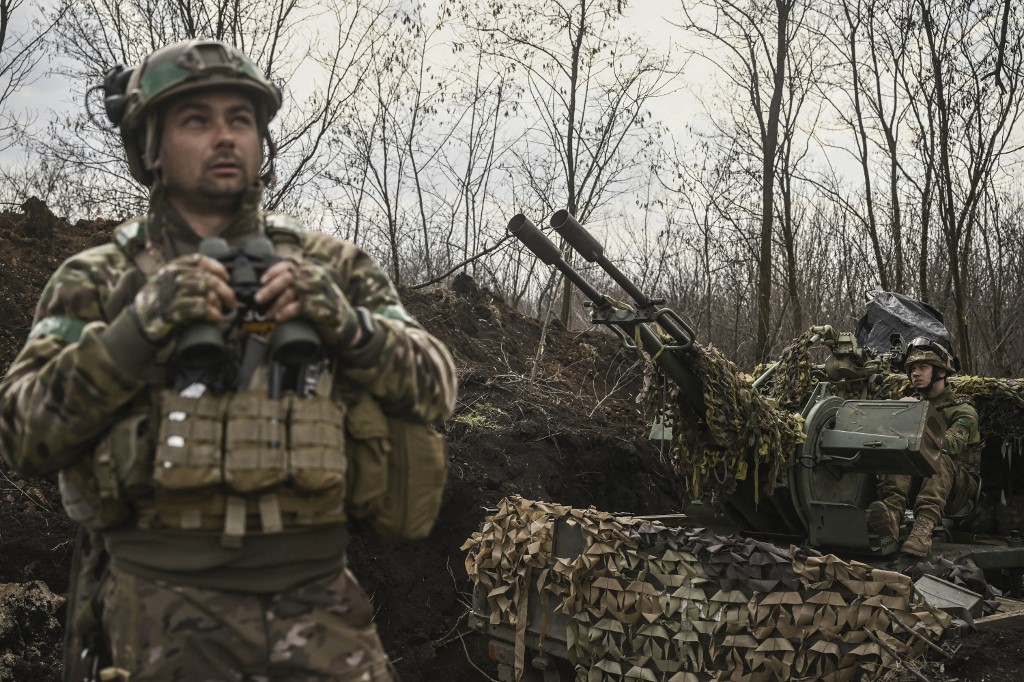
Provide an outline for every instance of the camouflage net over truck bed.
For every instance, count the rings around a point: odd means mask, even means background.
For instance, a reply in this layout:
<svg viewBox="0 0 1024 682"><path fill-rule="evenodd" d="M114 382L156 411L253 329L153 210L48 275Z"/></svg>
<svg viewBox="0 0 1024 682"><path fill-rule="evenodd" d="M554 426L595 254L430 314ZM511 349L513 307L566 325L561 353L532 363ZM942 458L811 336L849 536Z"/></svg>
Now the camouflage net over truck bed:
<svg viewBox="0 0 1024 682"><path fill-rule="evenodd" d="M465 543L467 572L477 589L485 591L489 621L511 625L516 631L516 662L523 666L526 628L553 638L545 623L528 623L528 599L540 599L570 619L563 637L578 681L646 680L656 682L823 680L837 682L875 678L906 660L917 658L949 627L950 617L928 606L905 575L794 548L787 551L755 540L720 537L705 529L668 527L645 520L515 498L503 500L498 511ZM579 556L554 556L555 528L559 522L579 530L584 542Z"/></svg>

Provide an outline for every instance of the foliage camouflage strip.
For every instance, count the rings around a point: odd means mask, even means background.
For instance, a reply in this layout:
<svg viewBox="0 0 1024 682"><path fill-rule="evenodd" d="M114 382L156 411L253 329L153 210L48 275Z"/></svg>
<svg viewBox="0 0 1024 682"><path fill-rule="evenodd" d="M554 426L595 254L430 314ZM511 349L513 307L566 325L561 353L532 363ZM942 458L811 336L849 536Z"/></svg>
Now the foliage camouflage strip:
<svg viewBox="0 0 1024 682"><path fill-rule="evenodd" d="M691 497L720 499L735 491L736 482L753 474L756 491L764 486L770 496L784 469L789 456L804 440L802 417L797 413L779 408L776 400L753 389L749 379L742 376L733 363L713 347L698 347L693 368L704 386L705 428L696 424L683 413L683 400L678 388L669 382L668 400L665 408L674 427L672 447L669 454L675 469L684 481ZM668 382L668 378L658 377L659 384Z"/></svg>
<svg viewBox="0 0 1024 682"><path fill-rule="evenodd" d="M540 598L571 618L565 632L570 660L577 665L577 681L647 680L654 682L821 680L836 682L878 678L902 661L921 657L928 645L906 629L938 641L952 619L927 605L906 575L791 547L788 552L766 542L718 536L707 529L671 528L646 520L514 498L503 499L498 511L465 544L467 574L486 597L487 615L492 623L507 623L517 629L516 661L523 666L529 600ZM555 532L572 525L585 541L578 557L554 556Z"/></svg>

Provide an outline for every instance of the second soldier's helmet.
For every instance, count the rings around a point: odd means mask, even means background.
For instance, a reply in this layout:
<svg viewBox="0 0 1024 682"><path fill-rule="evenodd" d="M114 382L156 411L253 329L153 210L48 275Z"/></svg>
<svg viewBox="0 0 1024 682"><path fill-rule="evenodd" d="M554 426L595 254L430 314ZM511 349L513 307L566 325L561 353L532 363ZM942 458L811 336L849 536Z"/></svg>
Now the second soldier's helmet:
<svg viewBox="0 0 1024 682"><path fill-rule="evenodd" d="M914 364L925 362L935 367L944 370L947 376L955 374L959 369L959 361L944 345L924 337L914 338L908 345L904 365L907 370L908 376Z"/></svg>
<svg viewBox="0 0 1024 682"><path fill-rule="evenodd" d="M108 118L119 127L130 170L135 179L148 186L153 183L152 165L156 155L158 128L156 114L163 103L183 93L214 88L229 88L241 90L250 96L256 105L262 132L268 143L270 162L275 151L266 127L281 106L281 90L265 77L256 65L236 48L216 40L197 39L171 44L152 53L138 66L128 69L119 64L106 73L104 83L104 102Z"/></svg>

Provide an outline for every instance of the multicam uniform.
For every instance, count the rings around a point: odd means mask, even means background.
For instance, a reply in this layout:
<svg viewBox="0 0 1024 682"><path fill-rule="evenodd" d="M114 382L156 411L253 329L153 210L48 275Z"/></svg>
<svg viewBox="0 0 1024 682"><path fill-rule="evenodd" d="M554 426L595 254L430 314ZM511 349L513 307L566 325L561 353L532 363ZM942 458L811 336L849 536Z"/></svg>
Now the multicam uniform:
<svg viewBox="0 0 1024 682"><path fill-rule="evenodd" d="M168 260L197 251L199 238L157 194L152 213L114 243L90 249L66 261L49 281L37 307L33 332L0 385L0 452L7 463L22 473L44 476L60 472L65 508L87 528L110 561L97 600L114 666L123 670L121 680L362 680L391 678L367 597L345 567L347 511L344 455L323 451L319 483L305 485L289 463L282 472L260 461L239 465L234 474L272 474L263 484L240 487L222 473L196 484L166 485L154 432L162 414L155 407L167 392L170 348L154 348L125 309L147 278L141 274L137 256L143 248ZM374 332L367 346L333 353L329 400L292 400L283 417L317 435L342 428L330 418L349 409L354 395L371 395L385 412L421 423L432 423L451 414L455 393L454 368L448 351L407 314L389 280L364 252L349 243L318 232L293 232L303 257L325 268L352 305L371 311ZM266 232L267 217L257 210L261 191L251 190L238 216L221 236L234 248ZM225 467L225 452L215 452L213 469Z"/></svg>
<svg viewBox="0 0 1024 682"><path fill-rule="evenodd" d="M978 413L968 399L955 397L948 385L931 401L943 416L947 425L937 472L928 478L920 479L920 487L914 500L915 517L926 517L937 523L945 513L954 515L968 511L978 494L982 443L980 435ZM879 498L891 510L901 516L913 494L914 476L883 476L878 487Z"/></svg>

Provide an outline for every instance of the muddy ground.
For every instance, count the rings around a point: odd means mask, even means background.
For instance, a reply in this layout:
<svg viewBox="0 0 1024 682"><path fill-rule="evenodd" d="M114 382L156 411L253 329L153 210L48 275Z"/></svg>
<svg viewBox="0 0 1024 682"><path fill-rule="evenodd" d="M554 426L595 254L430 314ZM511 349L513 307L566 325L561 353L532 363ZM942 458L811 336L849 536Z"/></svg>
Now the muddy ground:
<svg viewBox="0 0 1024 682"><path fill-rule="evenodd" d="M460 392L456 414L445 426L452 463L442 512L430 539L392 547L357 537L351 551L351 567L372 596L382 637L405 682L482 680L497 677L482 638L468 630L465 619L470 595L460 546L477 527L488 509L509 494L610 511L661 513L679 511L682 501L677 482L645 437L646 415L634 399L640 383L634 360L609 333L549 328L537 372L530 380L541 335L541 324L510 309L500 295L481 288L469 277L458 277L447 286L422 291L402 290L403 300L414 315L452 349L459 370ZM47 682L60 679L63 608L75 529L61 511L57 489L51 481L26 481L0 469L0 681ZM56 218L39 202L28 202L19 213L0 213L0 370L5 370L27 336L35 303L46 280L61 261L72 253L107 240L113 223L101 220L72 223ZM1020 680L1024 662L1024 626L1015 621L986 628L961 640L951 662L929 665L928 680Z"/></svg>

